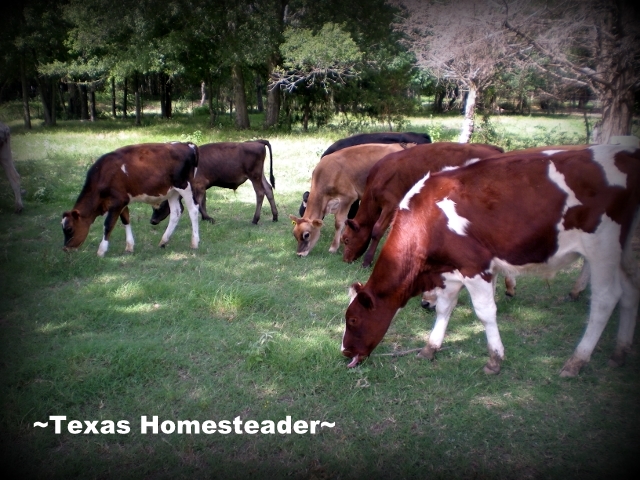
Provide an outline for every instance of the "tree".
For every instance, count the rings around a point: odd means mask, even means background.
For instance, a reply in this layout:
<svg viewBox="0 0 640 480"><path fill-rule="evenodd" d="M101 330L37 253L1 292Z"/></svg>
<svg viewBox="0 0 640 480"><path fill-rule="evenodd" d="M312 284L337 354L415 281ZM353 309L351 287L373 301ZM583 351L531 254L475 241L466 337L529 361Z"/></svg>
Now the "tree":
<svg viewBox="0 0 640 480"><path fill-rule="evenodd" d="M505 30L511 33L520 59L566 84L591 88L602 107L602 116L593 132L592 141L599 143L607 143L612 135L630 135L635 95L640 89L640 7L637 2L626 0L574 0L559 2L521 0L510 2L505 0Z"/></svg>
<svg viewBox="0 0 640 480"><path fill-rule="evenodd" d="M399 5L404 8L404 14L398 28L406 34L411 49L414 53L420 66L429 70L443 80L456 82L466 91L465 116L459 140L462 144L468 142L473 134L476 103L483 90L490 86L507 60L508 54L500 26L502 19L492 4L483 0L399 0Z"/></svg>

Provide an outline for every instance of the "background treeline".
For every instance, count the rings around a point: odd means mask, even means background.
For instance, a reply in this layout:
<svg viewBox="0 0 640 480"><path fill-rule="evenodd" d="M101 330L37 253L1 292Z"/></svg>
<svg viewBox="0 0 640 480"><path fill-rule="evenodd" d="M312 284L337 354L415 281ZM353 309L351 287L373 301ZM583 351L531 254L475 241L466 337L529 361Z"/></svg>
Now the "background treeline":
<svg viewBox="0 0 640 480"><path fill-rule="evenodd" d="M587 131L596 129L592 139L605 142L613 134L630 134L633 115L639 104L638 8L625 1L590 0L586 2L505 2L502 6L466 0L433 3L429 1L342 0L172 0L160 3L152 0L28 0L7 5L0 24L0 103L19 105L27 129L34 114L43 117L45 125L55 125L57 119L95 120L103 116L134 118L140 125L144 111L168 118L183 109L209 116L209 123L216 126L227 113L239 130L251 127L249 112L264 112L264 127L284 129L326 125L339 113L341 121L355 128L367 122L379 122L391 129L401 128L408 113L457 111L469 118L459 141L469 141L475 113L530 113L532 109L553 113L569 107L584 113ZM601 130L586 114L602 112Z"/></svg>

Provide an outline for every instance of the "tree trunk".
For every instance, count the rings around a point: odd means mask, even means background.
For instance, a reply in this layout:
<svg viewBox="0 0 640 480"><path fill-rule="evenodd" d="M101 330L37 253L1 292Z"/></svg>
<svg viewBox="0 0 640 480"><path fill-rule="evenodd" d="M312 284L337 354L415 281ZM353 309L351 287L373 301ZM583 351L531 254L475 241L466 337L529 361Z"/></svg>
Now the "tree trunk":
<svg viewBox="0 0 640 480"><path fill-rule="evenodd" d="M465 106L465 115L460 135L458 141L460 143L469 143L474 130L474 117L476 105L476 101L478 92L476 85L470 84L469 90Z"/></svg>
<svg viewBox="0 0 640 480"><path fill-rule="evenodd" d="M44 124L47 125L52 125L52 120L50 110L51 103L50 98L50 83L48 78L37 76L37 82L39 87L40 93L41 103L43 108Z"/></svg>
<svg viewBox="0 0 640 480"><path fill-rule="evenodd" d="M140 84L137 72L135 78L135 121L135 126L141 126L141 105Z"/></svg>
<svg viewBox="0 0 640 480"><path fill-rule="evenodd" d="M280 92L278 88L267 88L267 109L265 119L265 127L275 127L278 123L280 107ZM270 75L276 65L276 61L275 56L270 58L268 65L269 73Z"/></svg>
<svg viewBox="0 0 640 480"><path fill-rule="evenodd" d="M633 81L626 77L631 77L631 72L626 71L612 82L612 88L601 90L598 94L602 107L602 118L593 128L591 141L595 143L607 144L612 136L625 135L631 135L634 100L634 91L627 85L632 85Z"/></svg>
<svg viewBox="0 0 640 480"><path fill-rule="evenodd" d="M172 83L171 78L167 76L165 87L165 110L166 118L172 118Z"/></svg>
<svg viewBox="0 0 640 480"><path fill-rule="evenodd" d="M257 107L257 111L261 113L264 112L263 93L263 84L260 75L256 75L256 87Z"/></svg>
<svg viewBox="0 0 640 480"><path fill-rule="evenodd" d="M23 110L23 114L24 124L25 128L29 130L32 128L31 123L30 111L29 104L29 96L27 80L26 75L26 71L23 58L21 58L20 66L20 70L22 89Z"/></svg>
<svg viewBox="0 0 640 480"><path fill-rule="evenodd" d="M116 107L116 94L115 77L111 77L111 104L112 116L114 119L117 118Z"/></svg>
<svg viewBox="0 0 640 480"><path fill-rule="evenodd" d="M88 98L87 91L87 86L84 84L80 84L81 102L81 120L88 120L89 118Z"/></svg>
<svg viewBox="0 0 640 480"><path fill-rule="evenodd" d="M235 64L232 68L232 75L234 91L234 97L236 108L236 116L235 121L237 129L247 129L250 127L245 90L244 79L241 65Z"/></svg>
<svg viewBox="0 0 640 480"><path fill-rule="evenodd" d="M159 82L160 96L161 118L168 118L167 114L166 105L166 84L164 74L160 73L158 76Z"/></svg>
<svg viewBox="0 0 640 480"><path fill-rule="evenodd" d="M124 79L123 96L123 118L127 119L127 106L128 86L128 82L126 78Z"/></svg>
<svg viewBox="0 0 640 480"><path fill-rule="evenodd" d="M90 88L90 120L95 123L97 115L96 106L95 86L92 85Z"/></svg>
<svg viewBox="0 0 640 480"><path fill-rule="evenodd" d="M56 112L58 92L58 87L59 81L55 78L51 78L51 102L50 107L51 111L50 114L51 126L55 126L57 122L56 121Z"/></svg>
<svg viewBox="0 0 640 480"><path fill-rule="evenodd" d="M203 80L201 83L201 100L199 106L201 107L203 106L206 99L206 94L205 83ZM211 93L211 88L210 91Z"/></svg>

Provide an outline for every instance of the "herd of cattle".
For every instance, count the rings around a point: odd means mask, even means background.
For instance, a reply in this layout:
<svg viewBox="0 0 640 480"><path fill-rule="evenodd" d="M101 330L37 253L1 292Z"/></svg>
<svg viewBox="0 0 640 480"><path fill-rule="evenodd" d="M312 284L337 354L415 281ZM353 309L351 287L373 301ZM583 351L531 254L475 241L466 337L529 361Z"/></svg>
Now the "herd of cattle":
<svg viewBox="0 0 640 480"><path fill-rule="evenodd" d="M640 300L640 271L630 243L640 220L640 149L636 139L628 145L588 145L544 147L508 152L492 145L431 142L427 135L410 133L358 134L335 143L323 154L312 175L310 190L304 193L299 217L290 214L299 257L307 256L317 243L326 214L335 214L335 233L329 251L335 253L343 244L343 260L351 263L363 256L363 267L374 265L368 281L351 285L341 349L352 368L368 357L383 338L395 314L414 296L423 295L423 305L435 305L436 321L426 345L417 356L432 359L441 347L449 319L463 285L469 292L474 309L486 332L489 357L484 369L487 374L498 374L505 356L496 321L495 285L498 273L505 275L507 294L514 295L515 276L527 272L549 277L582 257L585 264L572 292L574 297L591 282L590 312L585 334L559 375L576 376L589 359L614 308L619 304L620 322L611 365L622 365L631 346ZM140 144L124 147L100 157L88 171L85 183L72 210L62 213L65 251L82 245L95 218L106 214L103 235L97 254L103 257L118 217L126 227L126 251L133 252L134 240L129 221L128 203L138 201L154 205L151 223L157 224L169 215L169 223L159 245L169 242L185 204L192 224L191 248L199 247L198 210L204 220L213 221L205 209L206 190L213 186L235 189L249 179L256 193L256 208L252 223L258 223L265 194L270 204L274 222L279 218L273 194L274 179L271 146L265 139L240 143L216 143L199 146L189 143ZM265 147L270 151L270 183L264 175ZM379 242L388 229L387 239L374 264L374 258Z"/></svg>

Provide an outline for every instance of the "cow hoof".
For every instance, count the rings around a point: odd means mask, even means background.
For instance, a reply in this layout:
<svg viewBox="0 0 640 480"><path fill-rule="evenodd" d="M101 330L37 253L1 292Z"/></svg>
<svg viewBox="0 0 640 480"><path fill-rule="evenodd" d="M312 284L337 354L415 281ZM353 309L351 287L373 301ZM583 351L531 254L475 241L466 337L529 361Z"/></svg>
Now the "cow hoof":
<svg viewBox="0 0 640 480"><path fill-rule="evenodd" d="M275 215L272 220L274 222L278 222L278 217L279 216Z"/></svg>
<svg viewBox="0 0 640 480"><path fill-rule="evenodd" d="M515 296L515 293L507 291L505 291L505 296L512 298Z"/></svg>
<svg viewBox="0 0 640 480"><path fill-rule="evenodd" d="M571 357L565 364L562 369L560 373L560 377L567 378L572 378L578 376L581 369L587 362L583 360L578 359Z"/></svg>
<svg viewBox="0 0 640 480"><path fill-rule="evenodd" d="M420 350L416 356L417 358L421 358L430 360L434 360L435 356L436 349L428 345L427 345Z"/></svg>
<svg viewBox="0 0 640 480"><path fill-rule="evenodd" d="M491 365L491 362L488 362L483 368L484 373L488 375L496 375L500 373L500 365Z"/></svg>
<svg viewBox="0 0 640 480"><path fill-rule="evenodd" d="M204 218L203 216L203 221L206 221L212 224L215 224L215 219L214 219L211 217Z"/></svg>
<svg viewBox="0 0 640 480"><path fill-rule="evenodd" d="M610 359L608 361L608 366L614 368L620 367L624 365L626 360L626 352L622 349L616 348Z"/></svg>
<svg viewBox="0 0 640 480"><path fill-rule="evenodd" d="M161 243L160 242L159 247L164 249L166 247L166 243Z"/></svg>
<svg viewBox="0 0 640 480"><path fill-rule="evenodd" d="M568 300L573 301L578 301L580 293L578 292L579 293L570 292L568 296Z"/></svg>

